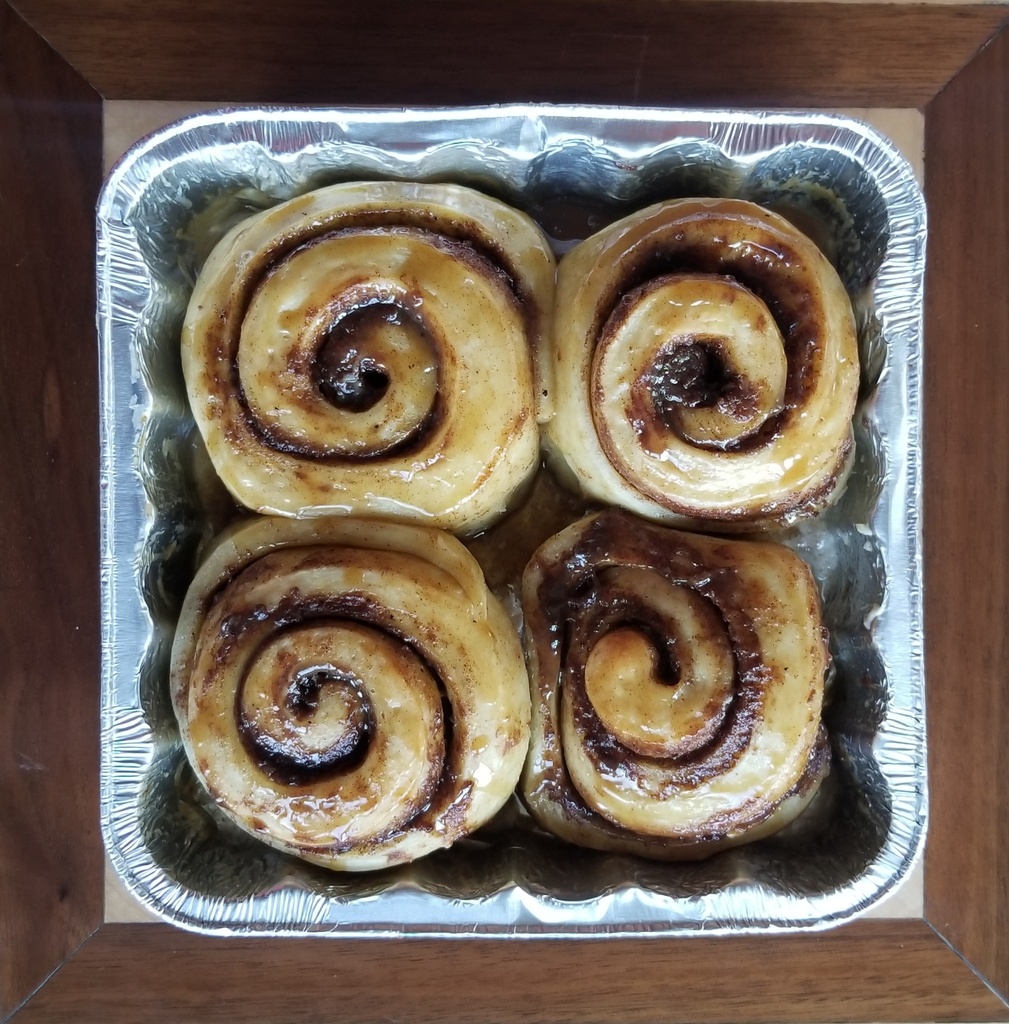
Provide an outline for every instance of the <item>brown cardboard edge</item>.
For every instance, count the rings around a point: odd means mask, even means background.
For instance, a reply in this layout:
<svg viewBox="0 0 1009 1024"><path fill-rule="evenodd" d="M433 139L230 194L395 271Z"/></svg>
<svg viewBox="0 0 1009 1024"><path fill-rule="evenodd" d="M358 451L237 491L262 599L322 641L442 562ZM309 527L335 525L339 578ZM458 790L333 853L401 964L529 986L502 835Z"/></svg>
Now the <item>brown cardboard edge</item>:
<svg viewBox="0 0 1009 1024"><path fill-rule="evenodd" d="M944 962L941 953L936 950L945 949L957 958L962 968L966 968L970 977L967 982L967 1002L957 1010L959 1019L983 1020L983 1019L1006 1019L1006 1006L997 998L994 1005L985 996L992 996L976 976L970 974L970 968L925 925L917 922L901 923L859 923L839 932L830 934L842 937L841 944L848 957L859 949L865 949L869 965L888 964L892 950L908 948L905 940L911 941L911 960L919 965L929 981L928 992L933 992L933 983L944 992L949 988L943 986L948 974L958 974L948 963L949 957ZM102 926L92 940L85 943L78 954L72 957L64 969L56 974L26 1009L33 1014L35 1019L68 1019L67 1017L45 1017L47 1004L52 1008L56 1003L47 999L46 1002L39 1001L42 995L48 996L51 988L53 997L66 990L62 980L55 989L52 988L66 971L66 982L72 984L81 971L100 967L103 970L95 972L110 981L119 974L116 964L126 971L124 991L130 991L127 986L133 985L143 977L142 972L131 972L130 969L139 958L138 967L151 966L150 958L157 959L158 969L176 993L178 984L175 979L176 972L168 968L173 952L182 944L183 934L163 926L143 930L149 932L157 947L147 950L132 941L132 933L121 933L114 930L130 926ZM830 1004L824 1004L822 1000L813 1005L808 1000L801 1005L807 1010L803 1019L840 1019ZM767 945L770 947L754 957L771 974L778 954L774 950L788 940L768 940ZM906 1013L897 1012L889 1001L879 1003L880 1009L890 1008L886 1014L870 1013L868 1017L880 1020L926 1019L923 1015L915 1018ZM445 947L439 944L428 962L415 954L405 953L413 963L426 964L431 974L440 978L445 976L437 971L435 958ZM948 1001L940 997L931 1001L928 1013L932 1018L938 1016L950 1017ZM773 1011L758 1006L754 1012L748 1012L746 1018L737 1019L764 1020L773 1018ZM872 983L874 978L879 981L879 975L870 973L868 978L845 978L847 986L863 985L868 980L875 995L876 985ZM111 986L106 991L106 998L101 1000L106 1005L112 999L120 999L120 1005L128 1006L128 999L122 999L120 992L116 991ZM326 957L323 965L324 977L333 977L336 956ZM991 24L985 22L976 36L976 45L980 46L991 31ZM836 970L848 963L846 958L834 959L833 963L824 968L830 973L845 974ZM0 31L5 31L11 22L8 9L0 10ZM283 950L283 943L256 943L264 952ZM232 1019L250 1019L246 1010L239 1007ZM325 997L326 1014L332 1013L334 1008L332 996ZM159 984L148 990L150 999L165 989ZM309 975L300 974L294 980L302 987L309 980ZM108 1014L90 1019L135 1019L121 1015L111 1018ZM821 944L826 937L805 938L804 941ZM669 976L669 964L664 964L661 975L665 981ZM233 957L239 953L239 948L227 947L228 957ZM110 965L108 955L117 954L120 949L123 954ZM328 948L335 953L337 951L327 943L318 944L321 950ZM571 1020L571 1014L562 1009L558 1020L565 1016ZM873 927L882 926L883 930L874 935L871 934ZM809 17L807 5L802 5L802 13ZM583 975L588 965L582 964L579 973ZM754 1011L752 999L747 1000L750 1011ZM898 957L901 965L906 963L902 953ZM887 95L881 96L883 103L892 98ZM551 961L549 956L543 956L545 965ZM854 97L849 95L842 98L850 102ZM9 73L2 85L9 85ZM834 948L833 940L828 942L828 948ZM722 982L713 990L719 993ZM933 957L938 965L938 970L933 970L937 965L932 963ZM714 96L707 100L711 102L717 101ZM751 97L737 97L738 102L741 98L750 99ZM843 1001L843 993L837 996ZM911 932L905 930L908 928L916 930ZM86 1021L88 1017L77 1017ZM962 1016L961 1011L970 1015ZM913 999L915 1007L919 1003Z"/></svg>
<svg viewBox="0 0 1009 1024"><path fill-rule="evenodd" d="M105 925L18 1015L18 1024L65 1021L157 1024L198 1019L202 1022L347 1019L364 1022L397 1019L425 1022L494 1020L506 1024L535 1021L781 1021L992 1021L1009 1019L1009 1010L931 928L922 921L860 922L814 936L584 942L452 940L361 941L304 939L212 939L151 925Z"/></svg>
<svg viewBox="0 0 1009 1024"><path fill-rule="evenodd" d="M97 710L99 701L97 351L94 334L94 206L101 180L101 99L9 6L0 5L0 327L3 400L0 404L0 458L5 480L0 496L0 589L4 597L0 633L0 793L4 794L0 828L0 1015L22 1002L102 922L102 840L99 831Z"/></svg>
<svg viewBox="0 0 1009 1024"><path fill-rule="evenodd" d="M926 111L926 190L931 225L926 284L925 435L925 621L930 767L931 835L926 850L926 918L1005 999L1009 993L1009 755L1004 735L1009 723L1009 644L1006 615L1009 599L1009 375L1009 36L1007 27L932 100Z"/></svg>

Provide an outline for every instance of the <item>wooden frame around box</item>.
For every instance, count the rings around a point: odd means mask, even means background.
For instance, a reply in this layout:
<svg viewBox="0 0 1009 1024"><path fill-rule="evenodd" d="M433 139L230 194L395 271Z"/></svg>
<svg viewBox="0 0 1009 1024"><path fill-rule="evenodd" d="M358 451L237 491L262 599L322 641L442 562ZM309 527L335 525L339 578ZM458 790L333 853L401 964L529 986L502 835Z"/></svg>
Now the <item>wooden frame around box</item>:
<svg viewBox="0 0 1009 1024"><path fill-rule="evenodd" d="M1009 760L1001 730L1009 725L1009 287L1009 7L985 5L744 2L736 0L503 0L495 6L452 0L392 0L378 11L358 2L311 0L284 6L250 0L237 13L225 1L21 0L0 7L0 464L5 478L0 503L0 1011L22 1022L61 1021L474 1020L864 1021L1009 1020ZM456 104L524 100L683 105L919 107L925 114L925 185L930 214L925 347L925 547L930 816L922 919L858 922L818 936L570 942L232 940L197 937L160 924L103 923L103 854L98 824L98 718L99 694L97 348L94 333L94 205L102 176L102 108L104 99L208 100L253 102Z"/></svg>

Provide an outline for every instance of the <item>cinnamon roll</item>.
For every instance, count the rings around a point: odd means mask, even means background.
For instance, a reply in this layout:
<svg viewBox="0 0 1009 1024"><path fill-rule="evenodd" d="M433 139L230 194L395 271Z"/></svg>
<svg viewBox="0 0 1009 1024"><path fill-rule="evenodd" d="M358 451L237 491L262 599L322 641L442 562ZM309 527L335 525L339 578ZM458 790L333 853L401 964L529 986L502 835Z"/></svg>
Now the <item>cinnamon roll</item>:
<svg viewBox="0 0 1009 1024"><path fill-rule="evenodd" d="M529 811L543 828L578 845L663 859L700 858L723 848L771 834L795 818L811 800L829 767L829 748L820 717L828 652L815 585L805 564L786 547L762 542L716 539L643 522L623 512L609 510L577 522L547 541L531 559L523 579L526 651L533 683L532 741L522 785Z"/></svg>
<svg viewBox="0 0 1009 1024"><path fill-rule="evenodd" d="M370 870L412 860L449 845L486 823L508 799L518 780L528 744L529 688L518 638L504 610L490 594L474 558L450 534L410 525L332 517L304 522L265 517L238 526L222 537L200 568L184 602L172 654L171 693L185 749L197 775L222 810L242 828L282 850L334 869Z"/></svg>
<svg viewBox="0 0 1009 1024"><path fill-rule="evenodd" d="M572 249L559 264L555 329L556 413L546 429L547 444L588 496L656 520L677 523L717 522L727 528L774 526L819 511L838 494L850 468L853 445L851 424L859 383L857 343L851 303L838 274L814 244L782 217L742 200L689 199L662 203L619 221Z"/></svg>
<svg viewBox="0 0 1009 1024"><path fill-rule="evenodd" d="M311 192L246 220L220 241L201 271L185 318L181 356L191 407L217 472L238 502L255 511L305 517L336 512L403 519L464 532L478 531L507 507L510 497L536 468L539 447L537 403L548 388L541 379L554 285L554 260L543 234L529 218L504 204L461 186L376 182L338 185Z"/></svg>

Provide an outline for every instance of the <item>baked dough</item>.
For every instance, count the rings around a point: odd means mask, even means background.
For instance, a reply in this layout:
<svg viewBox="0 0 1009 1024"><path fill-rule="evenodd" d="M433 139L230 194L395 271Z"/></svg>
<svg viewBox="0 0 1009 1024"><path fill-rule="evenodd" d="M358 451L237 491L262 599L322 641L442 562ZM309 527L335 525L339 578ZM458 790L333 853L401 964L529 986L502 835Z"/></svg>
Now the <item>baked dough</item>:
<svg viewBox="0 0 1009 1024"><path fill-rule="evenodd" d="M859 384L857 341L851 303L838 275L813 242L778 215L739 199L689 199L661 203L619 221L572 249L559 264L555 327L556 413L546 429L546 441L556 461L590 497L658 521L723 529L773 527L819 511L836 497L847 478L853 450L852 420Z"/></svg>
<svg viewBox="0 0 1009 1024"><path fill-rule="evenodd" d="M790 550L777 544L705 537L640 521L624 512L609 510L575 523L546 542L531 559L523 579L526 651L533 685L532 740L522 786L532 816L545 829L578 845L663 859L695 858L770 834L794 819L811 800L829 767L829 750L821 716L828 651L816 588L806 565Z"/></svg>
<svg viewBox="0 0 1009 1024"><path fill-rule="evenodd" d="M185 750L199 778L224 812L244 829L280 849L333 869L370 870L410 861L451 844L486 823L514 792L526 751L529 732L529 687L518 638L504 610L487 589L478 565L461 544L447 533L408 525L330 517L312 522L260 517L223 534L198 571L185 599L172 652L171 692Z"/></svg>
<svg viewBox="0 0 1009 1024"><path fill-rule="evenodd" d="M303 195L242 222L217 245L199 275L187 312L182 337L182 361L190 402L216 471L237 501L253 511L303 517L341 513L408 520L461 532L476 532L500 515L537 466L539 455L538 404L546 390L544 355L552 308L554 261L545 237L527 216L464 186L373 181L338 185Z"/></svg>

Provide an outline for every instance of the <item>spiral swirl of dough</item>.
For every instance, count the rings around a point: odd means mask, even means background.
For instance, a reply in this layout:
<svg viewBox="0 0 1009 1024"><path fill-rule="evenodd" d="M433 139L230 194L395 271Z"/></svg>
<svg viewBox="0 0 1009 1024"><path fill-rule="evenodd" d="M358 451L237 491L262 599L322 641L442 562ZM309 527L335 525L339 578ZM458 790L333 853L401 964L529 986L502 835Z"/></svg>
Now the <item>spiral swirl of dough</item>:
<svg viewBox="0 0 1009 1024"><path fill-rule="evenodd" d="M335 518L302 521L262 517L224 534L199 570L184 603L173 650L172 697L186 751L201 781L222 809L244 829L285 851L335 869L370 870L412 860L451 844L487 822L507 800L517 783L528 741L529 688L519 643L504 611L487 590L477 563L450 534L410 525Z"/></svg>
<svg viewBox="0 0 1009 1024"><path fill-rule="evenodd" d="M805 563L782 545L703 537L636 520L624 512L610 510L577 522L546 542L533 557L522 580L526 647L534 688L531 749L523 782L524 797L535 819L550 832L579 845L664 859L697 858L771 833L786 825L808 804L827 770L830 755L820 717L828 655L815 586Z"/></svg>
<svg viewBox="0 0 1009 1024"><path fill-rule="evenodd" d="M573 249L559 263L555 330L556 414L546 429L547 443L590 497L669 523L719 523L720 528L773 526L819 511L837 495L849 472L853 447L851 423L859 384L857 341L850 300L834 268L810 240L780 216L741 200L692 199L661 203L615 223Z"/></svg>
<svg viewBox="0 0 1009 1024"><path fill-rule="evenodd" d="M537 404L546 389L539 380L552 307L554 261L545 238L530 219L500 202L461 186L376 182L337 185L309 193L245 220L220 242L200 271L183 328L182 359L190 402L216 471L238 502L255 511L303 517L337 512L400 519L465 532L477 531L506 509L512 495L536 468L539 442Z"/></svg>

